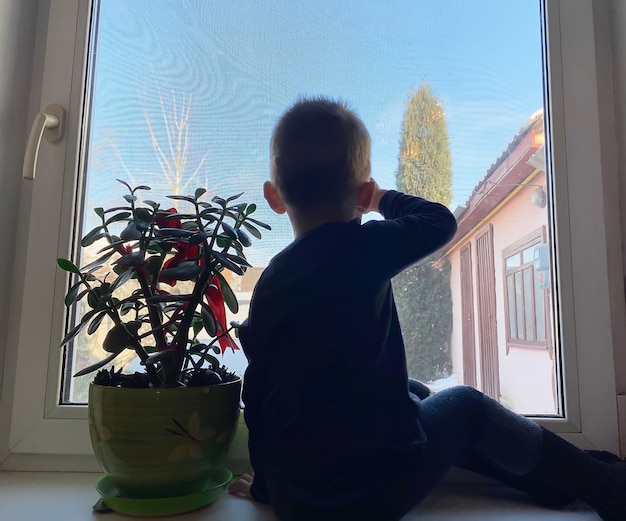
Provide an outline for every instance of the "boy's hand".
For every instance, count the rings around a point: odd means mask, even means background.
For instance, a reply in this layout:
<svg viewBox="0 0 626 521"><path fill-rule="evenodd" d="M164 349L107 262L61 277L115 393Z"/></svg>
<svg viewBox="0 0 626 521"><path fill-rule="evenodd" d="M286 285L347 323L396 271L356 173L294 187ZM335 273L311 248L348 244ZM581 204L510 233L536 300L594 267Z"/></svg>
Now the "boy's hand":
<svg viewBox="0 0 626 521"><path fill-rule="evenodd" d="M374 179L370 179L369 181L362 185L357 196L355 218L373 211L379 212L379 206L380 200L387 190L381 190Z"/></svg>
<svg viewBox="0 0 626 521"><path fill-rule="evenodd" d="M228 488L230 495L237 495L246 498L251 499L250 489L254 479L254 474L243 474L239 479L230 483Z"/></svg>
<svg viewBox="0 0 626 521"><path fill-rule="evenodd" d="M388 190L381 189L373 178L370 182L374 184L373 193L371 202L367 211L369 212L372 211L379 212L379 204L382 197Z"/></svg>

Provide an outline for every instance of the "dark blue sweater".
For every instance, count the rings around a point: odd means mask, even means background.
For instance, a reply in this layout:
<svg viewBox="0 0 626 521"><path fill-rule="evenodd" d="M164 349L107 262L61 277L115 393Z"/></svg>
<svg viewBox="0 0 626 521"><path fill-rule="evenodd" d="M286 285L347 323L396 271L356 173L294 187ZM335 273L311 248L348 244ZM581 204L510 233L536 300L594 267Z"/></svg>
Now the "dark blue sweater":
<svg viewBox="0 0 626 521"><path fill-rule="evenodd" d="M456 222L449 210L442 205L389 190L378 205L385 220L361 224L358 220L325 224L297 239L271 260L257 284L252 297L249 316L240 329L240 339L249 364L245 374L243 394L251 460L256 475L251 495L260 502L268 502L267 483L287 487L305 504L331 506L357 501L376 490L392 467L422 445L426 439L419 422L419 401L409 397L405 352L389 279L405 268L446 244L456 232Z"/></svg>

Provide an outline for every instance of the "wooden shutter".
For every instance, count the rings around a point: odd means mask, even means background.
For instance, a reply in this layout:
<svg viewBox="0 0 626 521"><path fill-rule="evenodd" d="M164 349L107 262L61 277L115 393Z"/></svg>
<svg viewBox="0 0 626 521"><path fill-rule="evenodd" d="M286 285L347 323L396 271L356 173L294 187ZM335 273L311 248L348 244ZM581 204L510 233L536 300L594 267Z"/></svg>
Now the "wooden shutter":
<svg viewBox="0 0 626 521"><path fill-rule="evenodd" d="M481 372L482 391L492 398L499 401L500 396L499 375L499 362L497 341L496 316L495 271L494 262L493 229L491 223L476 237L477 289L477 301Z"/></svg>
<svg viewBox="0 0 626 521"><path fill-rule="evenodd" d="M460 271L461 293L462 335L463 371L463 383L469 386L476 387L477 383L476 378L476 369L475 336L473 284L473 280L471 252L471 243L467 243L460 251Z"/></svg>

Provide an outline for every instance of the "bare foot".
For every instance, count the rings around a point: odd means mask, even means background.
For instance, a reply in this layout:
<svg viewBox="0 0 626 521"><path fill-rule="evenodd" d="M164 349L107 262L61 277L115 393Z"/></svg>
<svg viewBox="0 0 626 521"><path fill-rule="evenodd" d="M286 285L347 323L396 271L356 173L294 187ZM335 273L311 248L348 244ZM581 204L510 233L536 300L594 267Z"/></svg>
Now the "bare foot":
<svg viewBox="0 0 626 521"><path fill-rule="evenodd" d="M251 499L250 490L254 478L254 474L249 474L245 473L238 480L231 482L228 488L230 494L240 496L246 498Z"/></svg>

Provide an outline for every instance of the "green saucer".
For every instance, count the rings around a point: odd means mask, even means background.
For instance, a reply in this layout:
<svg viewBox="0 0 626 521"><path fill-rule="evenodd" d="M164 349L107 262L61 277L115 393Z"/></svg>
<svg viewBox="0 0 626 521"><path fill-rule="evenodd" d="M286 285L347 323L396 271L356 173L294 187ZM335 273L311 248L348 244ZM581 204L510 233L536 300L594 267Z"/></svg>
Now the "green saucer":
<svg viewBox="0 0 626 521"><path fill-rule="evenodd" d="M106 476L100 479L96 485L96 489L104 502L111 510L123 514L147 517L159 517L185 513L202 507L209 504L217 499L228 485L233 476L232 472L223 467L216 467L207 488L197 493L188 495L153 499L141 499L121 496L114 484Z"/></svg>

